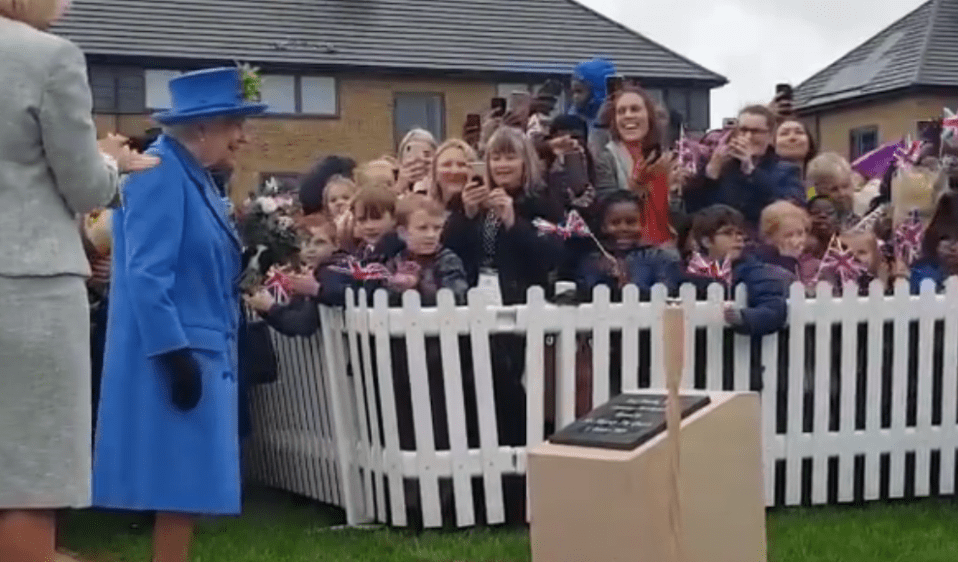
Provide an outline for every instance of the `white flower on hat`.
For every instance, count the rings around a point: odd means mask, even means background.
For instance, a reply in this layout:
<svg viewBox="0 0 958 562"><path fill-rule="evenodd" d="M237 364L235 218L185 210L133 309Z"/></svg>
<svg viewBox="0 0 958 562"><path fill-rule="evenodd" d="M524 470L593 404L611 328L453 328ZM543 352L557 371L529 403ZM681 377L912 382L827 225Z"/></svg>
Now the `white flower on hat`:
<svg viewBox="0 0 958 562"><path fill-rule="evenodd" d="M261 210L266 213L269 214L276 212L279 208L279 205L274 198L262 196L257 198L257 203Z"/></svg>

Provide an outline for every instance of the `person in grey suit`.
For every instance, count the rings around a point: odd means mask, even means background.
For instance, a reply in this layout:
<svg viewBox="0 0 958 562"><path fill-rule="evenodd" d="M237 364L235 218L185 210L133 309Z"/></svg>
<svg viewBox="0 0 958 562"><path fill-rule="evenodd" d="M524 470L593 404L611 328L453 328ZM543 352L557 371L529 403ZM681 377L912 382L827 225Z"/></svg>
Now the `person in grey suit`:
<svg viewBox="0 0 958 562"><path fill-rule="evenodd" d="M42 31L63 10L64 0L0 0L0 137L0 328L0 559L4 562L34 562L54 559L55 509L90 505L91 456L89 316L84 278L90 274L80 238L76 215L110 203L118 193L119 173L149 168L159 160L133 152L122 137L112 135L97 144L85 59L80 50L68 41Z"/></svg>

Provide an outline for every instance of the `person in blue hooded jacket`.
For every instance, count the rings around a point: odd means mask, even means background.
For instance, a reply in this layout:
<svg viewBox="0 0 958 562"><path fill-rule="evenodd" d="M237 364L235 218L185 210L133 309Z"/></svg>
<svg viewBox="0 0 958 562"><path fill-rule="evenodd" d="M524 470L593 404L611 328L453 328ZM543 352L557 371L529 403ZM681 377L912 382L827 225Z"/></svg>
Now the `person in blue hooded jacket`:
<svg viewBox="0 0 958 562"><path fill-rule="evenodd" d="M266 104L245 102L240 71L231 67L186 73L170 82L173 109L154 115L165 131L147 152L158 157L161 164L151 170L130 175L122 192L122 204L113 217L113 275L92 483L94 507L157 512L154 534L154 561L187 562L195 515L238 515L241 504L237 341L240 324L239 280L242 268L241 241L228 215L228 203L219 195L211 170L232 169L238 152L245 143L244 117L264 112Z"/></svg>
<svg viewBox="0 0 958 562"><path fill-rule="evenodd" d="M581 63L574 68L572 75L572 104L569 109L568 113L579 117L587 123L590 131L590 149L597 146L598 150L593 150L593 154L598 154L608 141L608 136L600 133L605 127L598 123L601 110L608 96L606 81L608 77L616 74L616 69L613 63L605 59L597 58L592 60Z"/></svg>

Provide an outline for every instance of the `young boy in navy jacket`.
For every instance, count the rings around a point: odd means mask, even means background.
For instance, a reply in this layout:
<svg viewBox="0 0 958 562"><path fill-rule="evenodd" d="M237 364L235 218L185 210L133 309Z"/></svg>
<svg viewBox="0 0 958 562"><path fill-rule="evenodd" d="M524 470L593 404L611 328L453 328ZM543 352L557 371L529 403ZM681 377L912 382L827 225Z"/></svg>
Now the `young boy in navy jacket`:
<svg viewBox="0 0 958 562"><path fill-rule="evenodd" d="M750 389L760 391L763 387L763 372L758 341L761 337L776 332L785 326L787 315L786 297L792 274L781 268L766 264L753 255L743 254L745 246L745 219L739 211L724 205L714 205L701 210L693 216L688 243L691 251L684 279L696 286L699 299L705 299L708 285L717 282L725 286L727 299L734 295L734 290L740 283L746 285L747 299L744 308L730 303L725 304L724 317L729 327L736 333L753 336L752 354L750 361ZM732 372L731 363L723 365L724 386L730 389ZM725 358L731 360L730 348L733 339L726 337L723 342L726 348ZM705 373L696 373L697 378Z"/></svg>
<svg viewBox="0 0 958 562"><path fill-rule="evenodd" d="M697 212L693 218L691 237L698 254L689 261L685 280L697 286L700 298L704 298L708 285L718 281L726 286L728 296L733 295L734 288L739 284L745 284L747 292L747 305L742 307L726 303L725 319L734 330L744 335L763 336L778 331L785 325L787 312L786 299L789 275L783 269L760 262L755 256L744 254L746 225L743 215L738 211L725 205L714 205ZM726 263L729 267L729 275L715 275L703 268L696 268L696 262L713 265L712 271L719 272Z"/></svg>

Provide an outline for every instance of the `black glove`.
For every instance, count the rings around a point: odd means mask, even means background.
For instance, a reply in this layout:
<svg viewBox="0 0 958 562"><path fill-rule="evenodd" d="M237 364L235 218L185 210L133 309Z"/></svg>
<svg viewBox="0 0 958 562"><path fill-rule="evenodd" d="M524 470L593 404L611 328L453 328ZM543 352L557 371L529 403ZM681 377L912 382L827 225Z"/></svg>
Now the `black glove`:
<svg viewBox="0 0 958 562"><path fill-rule="evenodd" d="M184 348L163 354L161 360L167 372L170 382L172 403L179 409L183 411L190 411L196 407L202 395L202 380L200 367L189 349Z"/></svg>

